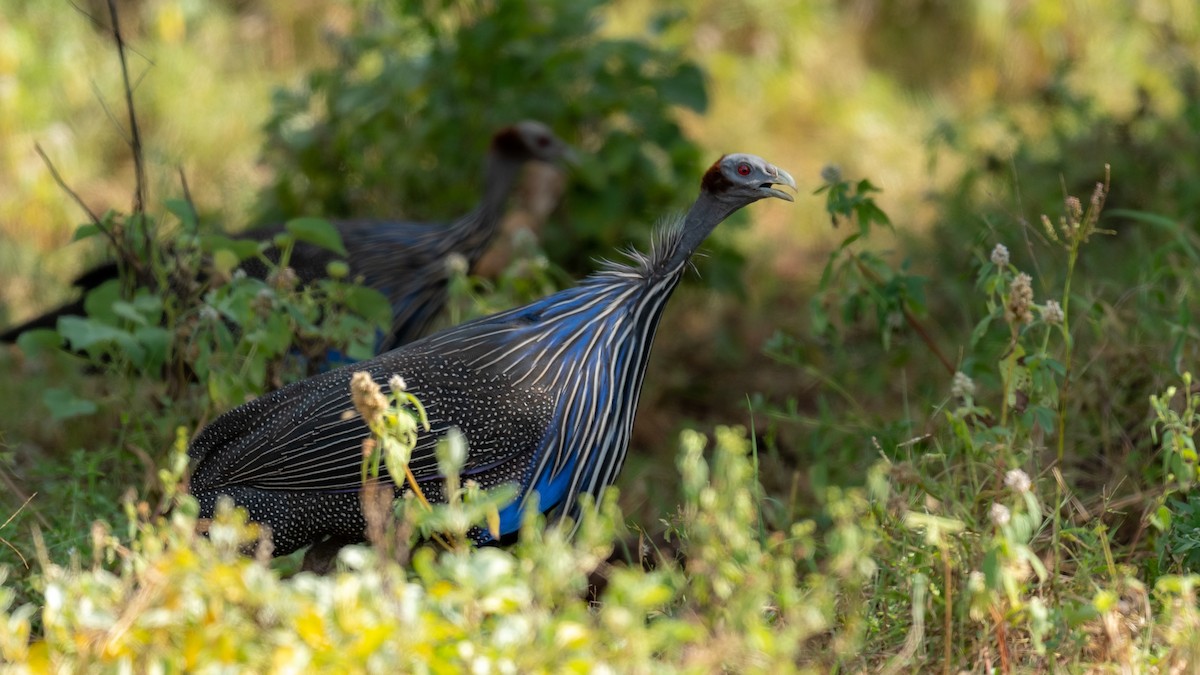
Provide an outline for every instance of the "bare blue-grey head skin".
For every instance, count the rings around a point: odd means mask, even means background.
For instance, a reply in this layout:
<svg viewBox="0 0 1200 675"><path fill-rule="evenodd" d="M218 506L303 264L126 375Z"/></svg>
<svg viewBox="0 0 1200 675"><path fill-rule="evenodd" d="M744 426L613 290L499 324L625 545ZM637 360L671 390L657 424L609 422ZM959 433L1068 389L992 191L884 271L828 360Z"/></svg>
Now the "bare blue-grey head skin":
<svg viewBox="0 0 1200 675"><path fill-rule="evenodd" d="M738 209L763 198L793 199L777 186L796 187L792 176L754 155L736 154L723 157L705 173L698 198L686 215L665 223L650 254L632 253L630 263L610 263L575 287L512 310L459 325L363 362L299 382L225 413L197 436L188 452L194 465L191 486L205 516L211 516L218 496L227 494L273 531L276 554L283 554L325 538L361 542L365 525L359 502L362 443L369 433L361 420L343 414L352 409L348 387L353 371L366 370L386 391L392 374L399 374L427 409L433 429L419 436L409 467L428 499L441 501L443 479L433 452L440 436L457 427L468 441L468 456L462 473L486 489L510 482L519 486L518 497L500 512L500 535L514 533L535 494L539 510L553 517L577 513L581 494L596 496L616 479L625 457L650 350L663 309L687 267L691 255L713 228ZM474 530L473 537L481 543L492 539L486 531Z"/></svg>

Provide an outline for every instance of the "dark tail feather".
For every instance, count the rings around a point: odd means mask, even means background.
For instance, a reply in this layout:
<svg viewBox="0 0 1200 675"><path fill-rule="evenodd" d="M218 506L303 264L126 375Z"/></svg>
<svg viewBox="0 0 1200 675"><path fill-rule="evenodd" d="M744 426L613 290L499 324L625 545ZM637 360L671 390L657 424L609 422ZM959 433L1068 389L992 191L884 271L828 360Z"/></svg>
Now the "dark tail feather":
<svg viewBox="0 0 1200 675"><path fill-rule="evenodd" d="M107 262L91 269L78 276L73 282L73 286L80 289L85 293L93 289L110 280L119 279L119 269L116 262Z"/></svg>
<svg viewBox="0 0 1200 675"><path fill-rule="evenodd" d="M39 316L22 324L8 329L0 334L0 343L14 343L23 332L36 329L55 329L59 318L63 316L86 316L83 297L91 290L112 279L118 278L119 270L116 262L107 262L85 272L76 278L72 285L82 291L80 299Z"/></svg>
<svg viewBox="0 0 1200 675"><path fill-rule="evenodd" d="M0 334L0 343L14 343L21 334L27 331L37 329L55 329L59 318L63 316L85 316L84 301L81 297L76 301L46 313L17 326L9 328Z"/></svg>

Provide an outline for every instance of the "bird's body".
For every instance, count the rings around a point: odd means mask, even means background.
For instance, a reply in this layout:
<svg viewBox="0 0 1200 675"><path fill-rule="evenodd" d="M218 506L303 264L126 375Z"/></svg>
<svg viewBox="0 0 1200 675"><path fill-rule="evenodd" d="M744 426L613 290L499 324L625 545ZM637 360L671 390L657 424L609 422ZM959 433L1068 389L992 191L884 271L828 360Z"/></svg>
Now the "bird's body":
<svg viewBox="0 0 1200 675"><path fill-rule="evenodd" d="M499 131L493 136L486 162L483 196L476 208L451 223L439 223L387 220L341 220L333 222L348 253L345 257L352 278L362 276L363 284L381 292L388 298L393 313L391 329L378 341L380 351L404 344L428 333L445 304L451 272L446 261L453 255L461 256L470 270L483 255L497 234L510 196L527 161L557 162L569 153L569 148L541 123L527 120ZM327 277L328 263L343 258L333 251L305 242L297 242L288 261L300 282L307 284ZM1 333L0 341L13 341L23 331L35 328L53 328L59 316L83 314L83 299ZM118 274L117 264L110 263L82 275L74 284L86 292ZM243 271L252 276L266 278L268 267L253 257L242 264ZM247 233L246 238L268 242L285 228L279 226ZM272 248L266 252L267 257L278 262L278 251Z"/></svg>
<svg viewBox="0 0 1200 675"><path fill-rule="evenodd" d="M277 553L285 553L327 536L361 540L365 524L358 499L363 441L370 433L361 420L343 415L352 408L349 386L353 371L365 371L386 390L391 376L397 373L426 408L433 429L420 436L409 467L429 499L440 500L442 480L434 454L436 443L450 428L457 427L468 441L468 455L462 474L486 488L516 482L520 495L499 514L501 535L516 531L529 496L536 494L542 512L573 513L581 494L597 495L615 480L625 457L650 350L665 304L681 279L693 251L716 225L739 207L766 196L791 198L770 185L781 182L795 187L791 177L755 156L730 154L709 169L700 197L686 216L664 229L650 255L632 254L632 264L611 264L574 287L519 308L462 324L358 364L299 382L228 412L203 431L189 449L195 466L191 486L204 515L211 515L219 495L228 494L256 520L271 525ZM476 540L488 540L486 532L476 531Z"/></svg>

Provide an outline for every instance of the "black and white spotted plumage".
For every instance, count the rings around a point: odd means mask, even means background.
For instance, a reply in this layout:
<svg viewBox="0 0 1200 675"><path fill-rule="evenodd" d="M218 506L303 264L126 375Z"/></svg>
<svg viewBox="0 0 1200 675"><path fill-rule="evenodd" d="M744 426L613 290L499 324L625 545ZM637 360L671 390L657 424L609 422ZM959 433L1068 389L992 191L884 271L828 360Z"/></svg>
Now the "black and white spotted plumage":
<svg viewBox="0 0 1200 675"><path fill-rule="evenodd" d="M451 223L432 223L386 220L343 220L334 222L346 249L351 278L362 276L364 285L378 290L387 297L392 308L392 324L388 334L381 338L378 347L381 351L405 344L427 334L445 306L451 273L447 264L451 255L461 255L471 270L491 245L502 222L507 201L518 183L522 168L530 161L557 162L570 155L570 148L542 123L528 120L500 130L493 136L486 161L483 196L476 208ZM289 262L301 281L308 282L326 277L328 263L340 258L337 253L309 244L296 245ZM266 269L257 261L249 261L245 266L249 274L262 276Z"/></svg>
<svg viewBox="0 0 1200 675"><path fill-rule="evenodd" d="M429 498L439 499L442 480L433 451L438 440L452 426L461 430L469 447L463 474L486 488L516 482L520 495L500 513L502 535L516 530L529 497L536 492L542 512L575 513L580 494L597 495L615 480L624 461L651 346L664 308L694 252L711 230L737 209L764 197L792 198L774 184L796 185L788 174L752 155L727 155L706 172L699 197L687 215L664 226L650 255L633 253L631 264L611 263L576 286L530 304L442 331L364 362L298 382L224 414L197 436L189 451L194 467L190 488L201 504L202 515L211 515L218 495L228 494L256 520L272 526L276 554L287 553L325 536L361 540L365 523L358 504L362 443L369 433L361 419L343 414L352 409L349 384L354 371L366 371L386 390L391 375L398 374L426 407L433 430L420 436L409 467ZM477 541L489 536L479 530Z"/></svg>

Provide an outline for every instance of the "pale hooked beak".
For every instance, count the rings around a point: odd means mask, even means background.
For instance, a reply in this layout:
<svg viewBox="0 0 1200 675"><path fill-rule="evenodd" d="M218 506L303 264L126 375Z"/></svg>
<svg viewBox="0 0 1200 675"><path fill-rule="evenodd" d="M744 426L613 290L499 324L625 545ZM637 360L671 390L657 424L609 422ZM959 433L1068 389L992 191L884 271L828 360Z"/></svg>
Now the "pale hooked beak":
<svg viewBox="0 0 1200 675"><path fill-rule="evenodd" d="M786 185L794 190L798 190L797 184L792 176L786 171L772 165L768 168L774 173L775 180L761 184L760 189L768 195L782 199L790 202L794 202L794 197L790 194L774 187L774 185Z"/></svg>

